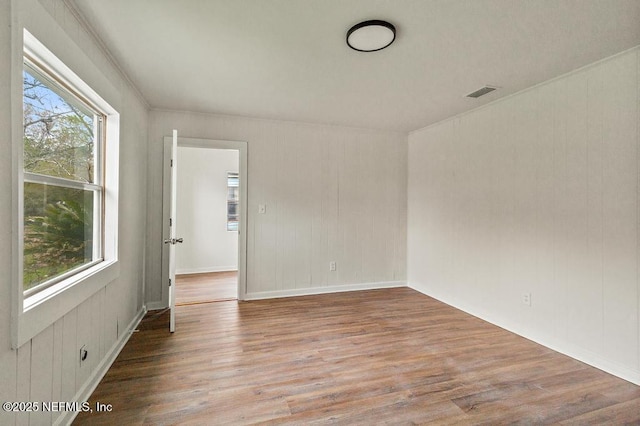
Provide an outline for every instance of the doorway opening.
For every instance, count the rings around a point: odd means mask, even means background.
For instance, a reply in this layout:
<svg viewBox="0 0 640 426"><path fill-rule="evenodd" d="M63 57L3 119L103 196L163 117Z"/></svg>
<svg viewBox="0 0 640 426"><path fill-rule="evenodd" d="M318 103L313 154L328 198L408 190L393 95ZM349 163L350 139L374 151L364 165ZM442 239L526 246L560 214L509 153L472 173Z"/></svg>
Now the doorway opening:
<svg viewBox="0 0 640 426"><path fill-rule="evenodd" d="M238 292L238 229L239 209L239 154L238 150L178 146L177 199L177 234L183 238L184 242L176 252L176 306L230 300L237 300Z"/></svg>
<svg viewBox="0 0 640 426"><path fill-rule="evenodd" d="M227 300L244 300L246 292L247 202L247 142L202 139L178 137L174 130L174 137L164 137L163 212L163 299L174 313L172 306L205 303ZM171 273L174 273L175 283L171 284ZM171 331L176 328L172 324Z"/></svg>

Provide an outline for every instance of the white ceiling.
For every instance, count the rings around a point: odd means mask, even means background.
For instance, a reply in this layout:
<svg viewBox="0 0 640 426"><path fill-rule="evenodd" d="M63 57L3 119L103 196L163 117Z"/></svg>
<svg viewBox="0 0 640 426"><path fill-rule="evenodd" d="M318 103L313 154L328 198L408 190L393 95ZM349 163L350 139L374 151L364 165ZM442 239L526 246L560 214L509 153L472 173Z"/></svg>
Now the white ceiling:
<svg viewBox="0 0 640 426"><path fill-rule="evenodd" d="M208 0L74 0L77 9L83 14L115 58L153 108L194 111L403 131L415 130L640 44L640 0ZM382 51L367 54L348 49L344 39L350 26L367 19L386 19L397 27L395 44ZM463 96L486 84L503 88L474 101Z"/></svg>

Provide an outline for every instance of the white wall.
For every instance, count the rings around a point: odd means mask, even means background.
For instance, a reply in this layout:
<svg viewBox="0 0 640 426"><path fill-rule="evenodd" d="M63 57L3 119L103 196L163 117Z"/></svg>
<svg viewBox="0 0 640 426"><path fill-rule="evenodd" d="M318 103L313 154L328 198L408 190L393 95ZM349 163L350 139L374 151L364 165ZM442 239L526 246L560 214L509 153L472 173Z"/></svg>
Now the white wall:
<svg viewBox="0 0 640 426"><path fill-rule="evenodd" d="M477 110L415 132L409 135L408 223L408 285L438 299L567 354L640 384L640 294L638 268L639 173L638 48ZM522 294L531 292L531 307L522 303Z"/></svg>
<svg viewBox="0 0 640 426"><path fill-rule="evenodd" d="M123 341L129 336L128 329L142 313L143 299L146 199L146 184L147 110L63 1L0 1L0 221L5 225L0 232L6 244L0 244L0 366L0 401L84 401ZM17 152L12 150L12 138L20 140L21 118L22 96L22 30L24 26L86 82L96 89L120 114L120 152L119 253L118 272L114 280L104 280L98 291L76 303L74 307L59 317L41 332L16 350L11 349L11 308L14 266L12 249L16 246L16 220L13 196L17 191L13 168L17 166ZM27 413L18 415L0 410L0 424L49 424L70 419L63 413ZM81 344L88 344L89 359L80 368L79 351Z"/></svg>
<svg viewBox="0 0 640 426"><path fill-rule="evenodd" d="M11 2L1 1L0 6L0 165L0 219L6 224L13 220L12 215L12 173L11 160L12 156L11 135L12 118L11 109L11 52L12 48L11 37ZM12 284L11 280L12 254L10 244L0 244L0 300L0 398L4 401L15 401L17 390L17 359L16 352L11 349L11 318ZM3 225L0 229L0 239L6 242L12 240L13 236L12 227ZM16 416L2 411L0 415L0 424L13 424Z"/></svg>
<svg viewBox="0 0 640 426"><path fill-rule="evenodd" d="M178 147L177 210L177 236L184 238L184 243L176 247L176 270L178 274L224 271L237 270L238 260L238 233L234 231L227 231L227 172L238 172L239 154L237 150L208 149L185 147Z"/></svg>
<svg viewBox="0 0 640 426"><path fill-rule="evenodd" d="M248 145L248 262L247 281L249 297L264 297L393 284L404 284L406 261L406 134L338 127L232 117L208 114L150 111L149 163L147 299L151 303L166 304L167 296L161 285L162 190L161 186L163 138L175 127L181 137L246 141ZM329 261L337 261L337 271L329 272ZM266 214L257 214L259 203L267 206Z"/></svg>

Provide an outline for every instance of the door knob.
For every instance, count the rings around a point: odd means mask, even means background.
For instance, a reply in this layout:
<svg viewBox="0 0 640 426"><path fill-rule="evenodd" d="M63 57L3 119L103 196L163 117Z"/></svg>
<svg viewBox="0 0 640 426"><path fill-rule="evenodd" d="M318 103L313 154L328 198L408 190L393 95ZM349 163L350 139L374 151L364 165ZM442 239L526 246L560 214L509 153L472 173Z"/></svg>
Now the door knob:
<svg viewBox="0 0 640 426"><path fill-rule="evenodd" d="M176 239L166 239L164 240L164 244L172 244L174 245L178 243L183 243L183 238L178 238Z"/></svg>

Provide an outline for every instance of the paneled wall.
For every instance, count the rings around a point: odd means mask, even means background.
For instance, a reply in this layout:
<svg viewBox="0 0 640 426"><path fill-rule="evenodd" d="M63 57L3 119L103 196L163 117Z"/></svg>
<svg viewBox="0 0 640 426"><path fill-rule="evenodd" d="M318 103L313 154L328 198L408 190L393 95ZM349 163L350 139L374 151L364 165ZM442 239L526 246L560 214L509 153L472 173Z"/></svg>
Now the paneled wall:
<svg viewBox="0 0 640 426"><path fill-rule="evenodd" d="M409 135L408 226L408 283L412 287L487 320L632 381L640 384L640 290L638 282L639 122L638 48L494 103L486 107L415 132ZM524 294L531 294L531 305L523 303Z"/></svg>
<svg viewBox="0 0 640 426"><path fill-rule="evenodd" d="M12 174L11 159L12 155L11 134L11 40L11 3L3 0L0 4L0 150L0 217L5 224L12 219L12 205L11 201L12 187ZM0 301L0 366L0 398L4 401L15 401L17 390L17 357L16 351L11 350L11 296L12 286L11 277L12 259L11 244L0 244ZM12 241L13 231L10 226L1 226L0 231L0 239L5 242ZM5 412L0 412L0 424L15 424L15 416Z"/></svg>
<svg viewBox="0 0 640 426"><path fill-rule="evenodd" d="M161 305L167 301L161 282L161 236L162 162L163 138L175 127L181 137L246 141L248 145L248 260L247 281L249 297L262 297L317 292L329 289L340 289L404 284L406 260L406 134L348 128L191 113L151 111L150 116L147 272L147 301ZM266 204L266 214L258 214L258 204ZM337 271L329 272L329 261L337 262Z"/></svg>
<svg viewBox="0 0 640 426"><path fill-rule="evenodd" d="M147 109L64 1L0 1L0 221L5 225L0 232L5 242L16 241L13 197L15 180L11 170L17 154L12 149L12 137L20 139L20 135L12 134L11 128L20 130L22 93L21 82L22 28L26 27L31 32L82 78L94 87L120 114L119 271L115 280L105 281L98 292L83 300L77 300L74 307L16 350L11 349L11 308L14 264L11 244L0 244L0 369L0 401L83 401L129 333L130 329L143 312L146 199L146 159L148 114ZM49 424L69 421L72 412L14 414L1 410L0 424ZM82 366L79 361L79 348L86 344L90 354Z"/></svg>

